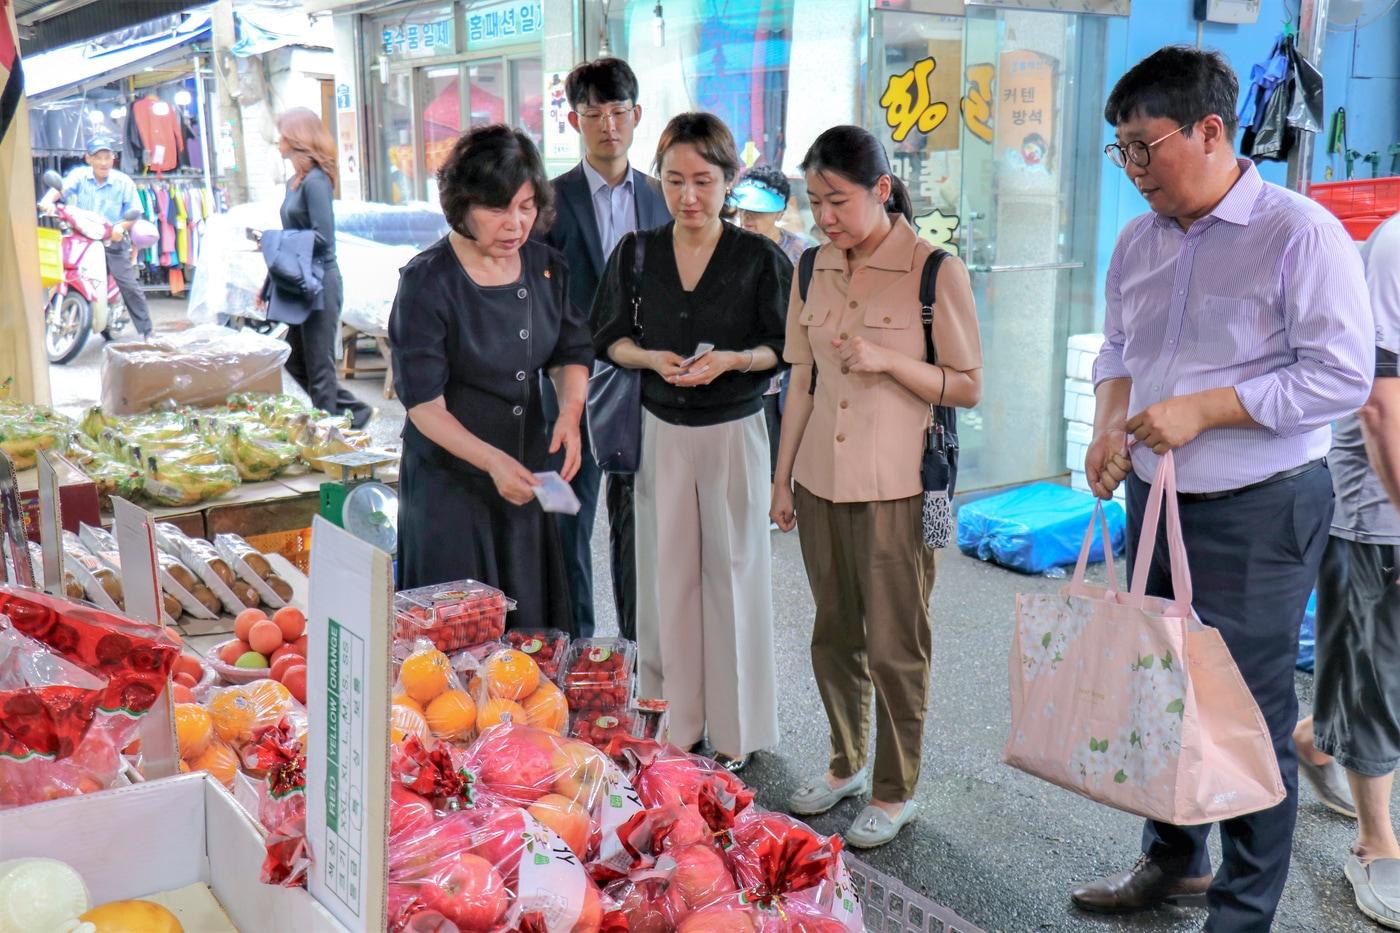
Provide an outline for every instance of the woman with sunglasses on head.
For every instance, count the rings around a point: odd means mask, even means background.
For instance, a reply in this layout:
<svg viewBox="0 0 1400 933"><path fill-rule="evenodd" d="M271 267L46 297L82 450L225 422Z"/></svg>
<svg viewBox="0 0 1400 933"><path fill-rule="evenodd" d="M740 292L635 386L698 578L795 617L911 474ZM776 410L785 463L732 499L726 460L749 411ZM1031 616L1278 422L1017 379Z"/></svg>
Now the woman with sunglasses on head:
<svg viewBox="0 0 1400 933"><path fill-rule="evenodd" d="M887 844L914 815L932 644L928 604L934 581L934 551L925 546L921 462L933 406L973 407L980 400L982 359L975 306L966 268L956 258L945 257L936 281L932 334L937 362L927 359L919 287L934 247L915 233L908 191L893 173L881 142L862 128L840 125L821 134L801 162L815 219L830 241L815 252L809 286L796 284L788 316L785 358L792 367L770 515L784 532L799 526L802 552L817 611L811 645L813 668L832 731L828 771L804 784L788 802L792 812L806 816L826 812L848 797L874 793L844 836L851 845L866 848ZM873 769L867 755L867 721L872 691L876 702L876 744Z"/></svg>
<svg viewBox="0 0 1400 933"><path fill-rule="evenodd" d="M791 264L773 242L724 221L728 191L741 169L733 137L717 116L691 112L672 119L659 138L655 165L673 222L661 228L625 236L612 254L593 307L596 352L620 366L642 371L642 457L636 480L638 632L641 692L669 700L671 740L683 747L700 746L707 733L718 761L735 771L745 765L750 753L778 742L768 524L765 509L769 453L761 399L781 354ZM640 280L634 273L638 247L643 250Z"/></svg>

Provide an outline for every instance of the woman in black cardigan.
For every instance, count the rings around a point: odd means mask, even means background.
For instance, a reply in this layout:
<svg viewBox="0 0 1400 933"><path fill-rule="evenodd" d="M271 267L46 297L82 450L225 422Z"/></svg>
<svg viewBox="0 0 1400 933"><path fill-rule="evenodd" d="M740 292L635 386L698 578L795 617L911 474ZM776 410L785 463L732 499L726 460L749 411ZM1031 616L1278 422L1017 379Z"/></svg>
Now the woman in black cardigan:
<svg viewBox="0 0 1400 933"><path fill-rule="evenodd" d="M350 413L352 427L362 429L371 419L374 410L341 387L337 377L334 351L343 297L343 281L336 261L333 204L336 171L334 144L319 116L305 108L294 108L283 113L277 122L279 152L292 162L295 173L289 181L280 214L284 230L315 230L322 238L312 258L323 264L323 304L300 324L290 324L287 339L292 351L286 363L287 370L307 394L315 406L333 414Z"/></svg>

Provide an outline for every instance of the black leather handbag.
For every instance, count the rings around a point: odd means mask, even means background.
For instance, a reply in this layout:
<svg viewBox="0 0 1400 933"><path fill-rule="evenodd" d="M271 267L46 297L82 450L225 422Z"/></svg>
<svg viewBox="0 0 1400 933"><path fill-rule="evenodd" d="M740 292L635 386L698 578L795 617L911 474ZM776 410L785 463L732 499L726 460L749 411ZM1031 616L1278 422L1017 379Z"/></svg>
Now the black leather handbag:
<svg viewBox="0 0 1400 933"><path fill-rule="evenodd" d="M586 403L586 414L594 455L600 469L608 473L631 474L639 470L641 454L641 371L600 362L589 381ZM641 233L633 234L634 250L631 287L632 321L632 338L639 343L641 337L640 296L644 257L644 240Z"/></svg>

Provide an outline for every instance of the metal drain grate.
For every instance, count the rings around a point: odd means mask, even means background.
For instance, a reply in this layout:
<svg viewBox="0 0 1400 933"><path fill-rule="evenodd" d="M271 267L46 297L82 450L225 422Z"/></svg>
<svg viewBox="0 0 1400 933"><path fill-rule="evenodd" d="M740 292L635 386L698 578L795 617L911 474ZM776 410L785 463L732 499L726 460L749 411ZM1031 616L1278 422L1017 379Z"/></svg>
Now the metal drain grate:
<svg viewBox="0 0 1400 933"><path fill-rule="evenodd" d="M844 858L861 903L865 928L870 933L985 933L980 928L960 917L952 911L911 890L900 882L867 864L846 851Z"/></svg>

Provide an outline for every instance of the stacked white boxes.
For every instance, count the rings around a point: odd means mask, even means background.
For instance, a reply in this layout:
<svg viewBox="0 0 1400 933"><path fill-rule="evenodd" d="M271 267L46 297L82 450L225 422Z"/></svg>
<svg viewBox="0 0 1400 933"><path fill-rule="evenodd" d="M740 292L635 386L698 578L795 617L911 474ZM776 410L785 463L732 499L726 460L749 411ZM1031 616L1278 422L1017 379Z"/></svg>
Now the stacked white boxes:
<svg viewBox="0 0 1400 933"><path fill-rule="evenodd" d="M1092 436L1095 407L1095 399L1092 378L1093 365L1103 341L1101 333L1072 335L1068 340L1064 400L1064 415L1066 422L1066 466L1070 473L1072 488L1088 492L1089 488L1084 471L1085 458ZM1120 485L1114 496L1122 502L1125 498L1125 485Z"/></svg>

